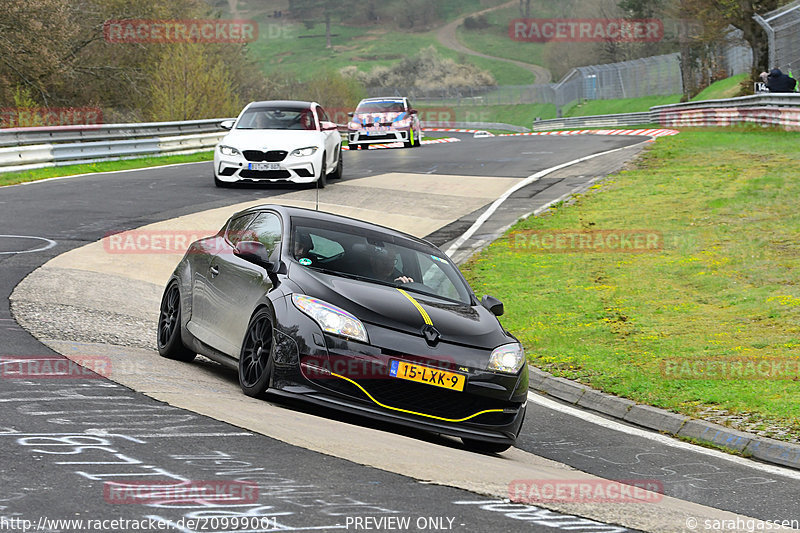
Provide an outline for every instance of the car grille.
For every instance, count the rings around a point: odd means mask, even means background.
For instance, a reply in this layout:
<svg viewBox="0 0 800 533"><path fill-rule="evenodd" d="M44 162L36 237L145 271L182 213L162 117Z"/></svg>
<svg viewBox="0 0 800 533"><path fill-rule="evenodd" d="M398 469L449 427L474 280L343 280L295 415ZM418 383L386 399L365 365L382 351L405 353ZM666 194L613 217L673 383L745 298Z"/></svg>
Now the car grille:
<svg viewBox="0 0 800 533"><path fill-rule="evenodd" d="M360 140L396 140L396 136L392 134L384 134L382 135L372 135L361 137Z"/></svg>
<svg viewBox="0 0 800 533"><path fill-rule="evenodd" d="M249 161L256 162L279 162L284 160L288 154L288 152L284 150L261 151L257 150L245 150L243 153L244 157Z"/></svg>
<svg viewBox="0 0 800 533"><path fill-rule="evenodd" d="M443 418L459 420L488 409L517 409L519 404L444 389L428 385L397 379L387 378L357 380L358 384L366 390L377 401L388 406ZM317 380L322 385L335 391L362 399L368 399L360 389L348 381L331 378ZM512 421L515 413L494 413L482 414L468 421L482 424L506 424Z"/></svg>
<svg viewBox="0 0 800 533"><path fill-rule="evenodd" d="M240 177L251 179L283 179L291 177L291 173L286 170L275 170L263 171L249 170L245 169L240 172Z"/></svg>

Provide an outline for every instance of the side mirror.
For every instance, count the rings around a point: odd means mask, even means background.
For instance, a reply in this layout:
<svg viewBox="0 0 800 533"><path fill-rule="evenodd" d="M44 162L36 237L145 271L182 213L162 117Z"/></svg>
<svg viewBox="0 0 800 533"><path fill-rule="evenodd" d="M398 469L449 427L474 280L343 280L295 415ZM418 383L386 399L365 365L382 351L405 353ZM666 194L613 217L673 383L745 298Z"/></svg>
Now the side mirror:
<svg viewBox="0 0 800 533"><path fill-rule="evenodd" d="M219 126L221 129L230 130L232 129L235 122L235 120L226 120L219 123Z"/></svg>
<svg viewBox="0 0 800 533"><path fill-rule="evenodd" d="M418 114L418 110L414 109L412 109L408 111L410 112L408 113L413 114Z"/></svg>
<svg viewBox="0 0 800 533"><path fill-rule="evenodd" d="M329 131L336 130L338 129L338 125L336 123L327 121L322 121L321 124L321 130L324 131Z"/></svg>
<svg viewBox="0 0 800 533"><path fill-rule="evenodd" d="M496 316L502 316L504 313L504 306L502 302L496 298L489 295L485 295L481 301L481 305L483 306Z"/></svg>
<svg viewBox="0 0 800 533"><path fill-rule="evenodd" d="M352 118L354 116L354 112L348 112L347 115L348 117Z"/></svg>
<svg viewBox="0 0 800 533"><path fill-rule="evenodd" d="M269 255L266 248L263 243L256 241L240 241L235 247L233 253L237 256L244 260L260 266L269 272L275 269L275 264L269 259Z"/></svg>

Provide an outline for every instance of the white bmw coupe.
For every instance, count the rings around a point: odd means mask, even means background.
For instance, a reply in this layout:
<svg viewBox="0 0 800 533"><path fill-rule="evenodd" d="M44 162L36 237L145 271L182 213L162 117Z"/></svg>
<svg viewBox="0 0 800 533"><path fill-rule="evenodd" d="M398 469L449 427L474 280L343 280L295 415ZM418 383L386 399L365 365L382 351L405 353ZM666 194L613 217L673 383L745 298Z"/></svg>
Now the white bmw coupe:
<svg viewBox="0 0 800 533"><path fill-rule="evenodd" d="M289 101L261 101L248 104L236 120L223 121L219 126L230 131L214 149L214 169L215 185L222 187L235 183L290 183L305 184L316 183L318 187L325 187L328 178L341 178L343 169L341 139L336 123L330 121L323 108L315 102Z"/></svg>

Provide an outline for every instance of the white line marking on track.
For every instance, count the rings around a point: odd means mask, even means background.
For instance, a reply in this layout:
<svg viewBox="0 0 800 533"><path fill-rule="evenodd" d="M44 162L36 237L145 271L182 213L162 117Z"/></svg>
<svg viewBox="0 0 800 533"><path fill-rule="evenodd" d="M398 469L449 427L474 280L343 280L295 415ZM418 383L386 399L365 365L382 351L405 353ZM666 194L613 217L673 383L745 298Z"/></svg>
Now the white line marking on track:
<svg viewBox="0 0 800 533"><path fill-rule="evenodd" d="M45 241L46 244L38 248L26 250L16 251L0 251L0 255L7 254L13 254L32 253L46 250L56 246L57 242L47 238L35 236L13 235L0 235L0 238L7 238L28 239Z"/></svg>
<svg viewBox="0 0 800 533"><path fill-rule="evenodd" d="M539 405L580 419L605 428L654 441L661 444L688 451L726 460L735 464L775 475L779 475L800 481L800 472L773 465L764 464L716 450L699 446L678 440L672 437L633 427L578 408L572 407L550 399L530 391L527 396L530 401Z"/></svg>
<svg viewBox="0 0 800 533"><path fill-rule="evenodd" d="M650 140L631 145L610 150L587 156L551 167L538 172L528 177L510 188L501 196L490 205L487 209L464 234L457 239L445 253L451 258L458 250L513 193L549 174L558 170L598 157L641 145Z"/></svg>

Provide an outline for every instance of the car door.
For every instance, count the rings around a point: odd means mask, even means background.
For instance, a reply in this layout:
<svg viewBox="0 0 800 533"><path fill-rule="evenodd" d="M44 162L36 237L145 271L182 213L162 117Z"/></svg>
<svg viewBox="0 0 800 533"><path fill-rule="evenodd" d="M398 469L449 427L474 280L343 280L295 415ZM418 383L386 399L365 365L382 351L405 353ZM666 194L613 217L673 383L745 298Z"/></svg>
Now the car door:
<svg viewBox="0 0 800 533"><path fill-rule="evenodd" d="M190 257L192 281L192 311L190 320L187 325L190 332L201 341L215 348L220 349L219 340L214 332L215 317L220 304L220 297L213 282L218 274L218 267L214 261L221 250L230 248L230 242L237 239L256 217L256 213L248 213L229 220L223 231L205 244L198 252Z"/></svg>
<svg viewBox="0 0 800 533"><path fill-rule="evenodd" d="M216 308L212 310L213 330L214 334L219 340L223 352L233 357L238 358L249 321L257 305L264 295L272 289L273 283L263 268L241 258L233 253L235 245L242 240L254 240L263 243L272 257L279 258L282 230L281 220L275 212L264 211L257 214L242 234L227 242L225 247L212 259L212 267L216 267L217 273L212 281L214 293L217 297Z"/></svg>

